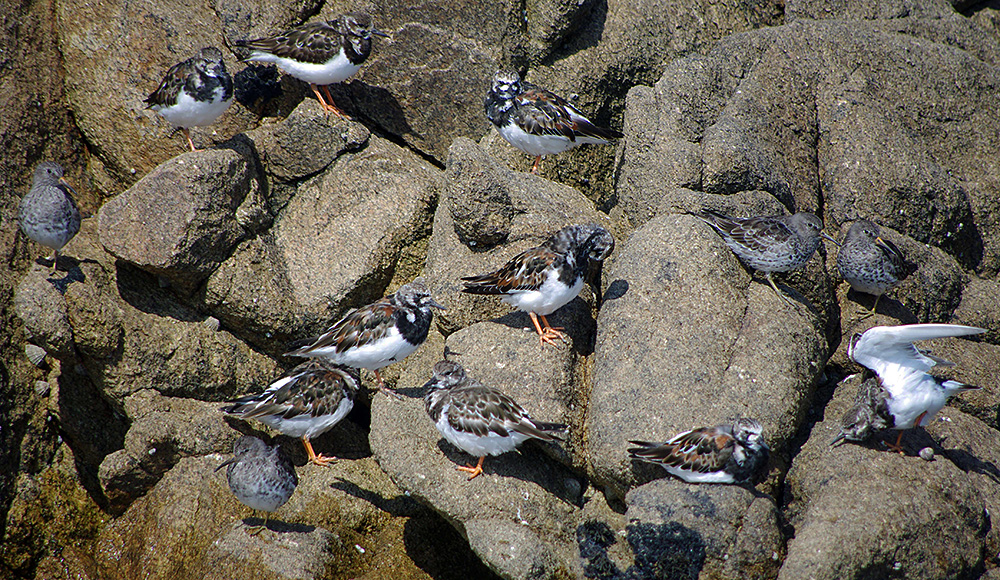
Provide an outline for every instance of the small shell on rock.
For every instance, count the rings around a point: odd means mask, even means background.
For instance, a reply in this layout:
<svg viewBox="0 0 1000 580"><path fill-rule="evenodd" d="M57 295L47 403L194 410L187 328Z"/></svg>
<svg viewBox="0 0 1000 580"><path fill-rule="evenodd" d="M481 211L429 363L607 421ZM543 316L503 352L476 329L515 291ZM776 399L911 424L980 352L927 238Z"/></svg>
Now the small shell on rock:
<svg viewBox="0 0 1000 580"><path fill-rule="evenodd" d="M219 319L215 318L216 317L208 316L203 322L208 328L214 331L218 331L220 327L220 323Z"/></svg>
<svg viewBox="0 0 1000 580"><path fill-rule="evenodd" d="M29 361L37 367L41 367L47 354L45 348L29 343L25 345L25 354Z"/></svg>
<svg viewBox="0 0 1000 580"><path fill-rule="evenodd" d="M930 447L924 447L919 452L919 457L927 461L933 461L935 455L934 450Z"/></svg>

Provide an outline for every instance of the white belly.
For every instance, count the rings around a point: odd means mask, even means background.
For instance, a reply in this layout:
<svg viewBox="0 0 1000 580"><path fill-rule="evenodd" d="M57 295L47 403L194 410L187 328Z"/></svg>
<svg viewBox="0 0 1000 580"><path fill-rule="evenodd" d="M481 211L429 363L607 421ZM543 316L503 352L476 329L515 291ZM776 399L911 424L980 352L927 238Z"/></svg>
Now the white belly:
<svg viewBox="0 0 1000 580"><path fill-rule="evenodd" d="M215 90L212 101L202 102L196 100L182 90L178 96L177 103L169 106L152 106L153 110L162 116L173 126L187 129L192 127L210 125L229 108L233 99L223 100L224 88L220 87Z"/></svg>
<svg viewBox="0 0 1000 580"><path fill-rule="evenodd" d="M354 368L362 368L370 370L376 370L403 359L411 354L417 349L418 345L414 345L405 340L394 326L385 337L372 343L353 347L343 352L336 352L333 347L315 349L306 356L321 357L337 364L342 364Z"/></svg>
<svg viewBox="0 0 1000 580"><path fill-rule="evenodd" d="M447 406L442 412L436 424L437 428L449 443L471 455L477 457L488 455L499 455L514 450L519 444L529 438L525 435L510 431L510 436L504 437L491 433L483 438L475 435L454 430L448 422Z"/></svg>
<svg viewBox="0 0 1000 580"><path fill-rule="evenodd" d="M257 51L253 52L247 60L274 63L288 74L305 82L318 85L326 85L342 82L357 73L361 66L351 63L342 50L337 55L326 62L319 64L298 62L294 60Z"/></svg>
<svg viewBox="0 0 1000 580"><path fill-rule="evenodd" d="M686 471L673 466L664 466L668 472L690 483L733 483L734 479L732 475L724 471L713 472L705 473Z"/></svg>
<svg viewBox="0 0 1000 580"><path fill-rule="evenodd" d="M284 418L280 416L268 415L257 417L258 420L288 436L300 438L305 436L311 439L317 437L332 428L344 418L353 407L353 401L345 397L336 408L332 414L316 417L309 415L302 415L290 418Z"/></svg>
<svg viewBox="0 0 1000 580"><path fill-rule="evenodd" d="M926 380L917 387L904 393L900 393L889 398L887 404L889 411L893 414L895 421L894 429L901 430L914 428L917 417L926 412L919 425L926 426L943 407L947 401L947 395L933 384L933 379Z"/></svg>
<svg viewBox="0 0 1000 580"><path fill-rule="evenodd" d="M558 276L557 272L551 272L539 290L514 291L502 298L503 301L522 311L531 312L545 316L554 312L575 298L583 288L583 279L578 279L574 285L568 287L558 281Z"/></svg>

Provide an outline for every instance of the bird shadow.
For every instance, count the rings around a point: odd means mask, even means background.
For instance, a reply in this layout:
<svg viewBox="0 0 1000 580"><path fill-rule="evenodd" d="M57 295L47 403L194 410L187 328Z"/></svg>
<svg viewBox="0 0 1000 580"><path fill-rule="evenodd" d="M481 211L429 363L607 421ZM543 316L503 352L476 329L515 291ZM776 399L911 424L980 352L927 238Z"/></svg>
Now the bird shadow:
<svg viewBox="0 0 1000 580"><path fill-rule="evenodd" d="M263 527L268 530L277 533L310 533L315 531L316 527L311 525L298 523L291 523L270 518L266 519L258 516L251 516L240 520L248 528L258 528Z"/></svg>
<svg viewBox="0 0 1000 580"><path fill-rule="evenodd" d="M943 439L940 444L940 450L942 455L964 472L972 472L984 475L996 483L1000 483L1000 470L993 462L982 460L966 450L957 448L951 449L947 449L943 447Z"/></svg>
<svg viewBox="0 0 1000 580"><path fill-rule="evenodd" d="M873 307L878 307L874 314L881 314L899 320L901 324L917 324L919 321L912 311L901 302L883 295L876 303L876 296L865 293L859 292L852 288L848 290L847 298L871 312Z"/></svg>
<svg viewBox="0 0 1000 580"><path fill-rule="evenodd" d="M556 348L571 348L574 353L580 356L588 356L594 352L597 325L590 306L586 301L578 297L552 314L546 317L553 326L560 329L570 337L570 342L561 344ZM529 316L526 312L514 311L494 319L490 321L515 329L530 331L536 341L537 336Z"/></svg>
<svg viewBox="0 0 1000 580"><path fill-rule="evenodd" d="M483 465L483 474L479 476L490 475L517 479L537 485L565 503L578 507L583 507L583 496L588 484L587 480L549 458L537 448L537 442L531 440L515 451L496 456L486 456ZM474 467L478 459L454 447L443 438L438 440L437 445L444 456L458 467Z"/></svg>
<svg viewBox="0 0 1000 580"><path fill-rule="evenodd" d="M624 539L633 555L633 564L623 571L609 555L609 549L618 542L618 535L604 522L589 520L576 528L577 547L581 559L585 561L583 567L584 577L599 580L634 580L652 578L669 578L673 580L697 579L704 566L708 545L700 532L674 521L659 523L631 522L626 526Z"/></svg>
<svg viewBox="0 0 1000 580"><path fill-rule="evenodd" d="M60 278L55 278L55 272L51 273L46 279L59 293L64 295L70 284L77 282L82 283L86 282L86 275L79 266L80 262L71 258L66 258L63 263L67 260L71 261L71 265L66 271L65 275ZM83 260L86 262L96 262L92 260Z"/></svg>
<svg viewBox="0 0 1000 580"><path fill-rule="evenodd" d="M379 510L395 517L411 517L417 514L422 507L412 498L402 494L390 498L368 489L363 488L351 481L338 477L334 482L330 483L330 487L370 504Z"/></svg>
<svg viewBox="0 0 1000 580"><path fill-rule="evenodd" d="M406 114L402 106L393 94L384 88L367 84L358 80L354 80L349 83L330 86L331 93L337 101L350 102L353 108L386 132L401 137L415 132L406 119Z"/></svg>

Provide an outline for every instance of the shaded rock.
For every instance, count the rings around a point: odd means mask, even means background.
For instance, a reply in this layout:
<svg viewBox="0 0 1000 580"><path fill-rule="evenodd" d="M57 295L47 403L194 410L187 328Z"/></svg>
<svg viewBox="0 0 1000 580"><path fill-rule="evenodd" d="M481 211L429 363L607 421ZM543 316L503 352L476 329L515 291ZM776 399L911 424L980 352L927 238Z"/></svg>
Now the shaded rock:
<svg viewBox="0 0 1000 580"><path fill-rule="evenodd" d="M921 344L921 348L929 350L935 355L956 363L955 367L944 367L934 374L980 388L964 392L950 400L949 405L963 411L995 429L1000 430L1000 384L995 380L1000 374L1000 346L968 340L953 339L929 341Z"/></svg>
<svg viewBox="0 0 1000 580"><path fill-rule="evenodd" d="M928 578L953 578L967 575L981 566L985 532L988 528L985 497L952 461L925 462L915 454L931 441L923 430L909 431L902 437L906 456L881 449L877 441L868 446L845 444L833 448L829 444L839 431L839 418L851 404L860 376L839 386L825 412L825 420L816 424L788 472L788 516L796 534L789 542L787 556L778 578L865 578L873 575ZM955 411L945 409L941 416L947 416Z"/></svg>
<svg viewBox="0 0 1000 580"><path fill-rule="evenodd" d="M521 9L519 4L507 1L488 5L448 1L415 6L400 4L385 8L399 12L386 16L386 24L376 21L377 27L392 33L392 40L377 40L373 55L346 89L358 111L391 134L401 137L414 148L443 161L455 135L481 135L487 131L489 124L483 112L483 101L493 74L501 64L506 45L521 43L523 35L516 23Z"/></svg>
<svg viewBox="0 0 1000 580"><path fill-rule="evenodd" d="M985 280L973 277L963 289L961 296L961 301L948 321L953 323L980 327L988 330L981 336L984 341L994 344L1000 344L1000 311L996 308L1000 301L1000 283L995 280Z"/></svg>
<svg viewBox="0 0 1000 580"><path fill-rule="evenodd" d="M125 437L124 448L105 457L101 464L98 475L112 512L120 515L136 498L144 494L158 481L160 477L183 457L230 452L239 434L231 429L222 421L218 403L205 403L188 399L164 397L151 390L143 390L126 398L124 403L131 425Z"/></svg>
<svg viewBox="0 0 1000 580"><path fill-rule="evenodd" d="M64 549L73 546L86 553L92 549L92 541L108 519L91 497L83 485L74 465L74 454L68 446L60 445L51 463L33 475L23 471L18 474L13 490L11 503L6 514L3 546L0 550L0 565L12 576L30 577L34 567L38 565L41 572L34 577L45 578L42 573L56 564L50 559ZM67 559L74 560L73 568L82 568L93 578L86 557L79 559L67 554Z"/></svg>
<svg viewBox="0 0 1000 580"><path fill-rule="evenodd" d="M268 174L279 181L290 182L310 177L325 169L338 157L348 151L355 151L363 147L370 136L370 131L363 125L324 112L316 101L306 100L294 109L288 117L278 124L264 127L249 132L245 135L252 140L260 156L262 165Z"/></svg>
<svg viewBox="0 0 1000 580"><path fill-rule="evenodd" d="M983 194L1000 178L996 170L981 162L997 144L979 128L997 123L981 113L996 105L996 40L982 50L984 35L967 26L964 33L952 27L949 18L851 23L803 21L726 38L705 56L692 56L673 62L653 88L635 88L631 94L625 120L626 134L618 190L623 218L636 226L652 218L663 192L679 187L722 193L760 187L793 209L817 208L822 197L826 222L839 223L863 217L951 253L962 266L995 271L999 254L995 248L995 201Z"/></svg>
<svg viewBox="0 0 1000 580"><path fill-rule="evenodd" d="M726 485L693 485L670 479L661 479L631 490L625 498L630 532L649 536L645 548L656 555L652 559L658 566L646 566L650 571L667 569L679 572L668 576L674 578L772 578L776 576L784 548L777 509L770 497L757 494L743 487ZM641 566L638 557L635 565Z"/></svg>
<svg viewBox="0 0 1000 580"><path fill-rule="evenodd" d="M631 236L605 274L609 289L599 317L592 390L589 397L585 438L593 476L612 496L620 497L641 478L626 455L627 440L663 440L692 428L722 424L738 415L757 419L764 427L764 439L779 458L786 442L797 430L825 361L826 344L810 306L793 298L794 307L787 304L765 283L754 282L719 237L693 216L659 216Z"/></svg>
<svg viewBox="0 0 1000 580"><path fill-rule="evenodd" d="M49 269L36 265L18 282L13 295L13 309L24 325L25 339L35 343L55 356L64 357L71 356L73 347L73 332L68 320L65 301L57 286L48 280Z"/></svg>
<svg viewBox="0 0 1000 580"><path fill-rule="evenodd" d="M882 237L896 245L907 259L918 266L916 271L880 299L878 304L879 316L886 316L879 324L897 324L924 323L950 321L953 312L965 294L963 287L969 278L955 258L939 248L918 242L887 227L880 227ZM841 311L841 327L848 336L860 322L867 323L867 319L861 319L870 312L875 300L874 296L854 291L848 285L838 289L838 301ZM842 282L836 263L838 249L831 244L826 244L828 249L826 266L838 283ZM853 222L846 222L840 225L840 235L835 237L841 242Z"/></svg>
<svg viewBox="0 0 1000 580"><path fill-rule="evenodd" d="M244 234L235 217L236 210L251 191L262 187L253 160L233 149L216 149L208 151L185 153L162 164L128 190L110 200L102 207L99 216L101 242L109 253L156 275L163 276L184 293L189 293L223 261Z"/></svg>
<svg viewBox="0 0 1000 580"><path fill-rule="evenodd" d="M55 6L56 17L61 24L57 29L65 74L67 101L96 158L91 168L98 188L108 194L121 191L168 159L185 151L183 140L173 135L174 129L142 102L159 84L170 67L191 57L208 44L219 44L220 21L210 2L188 3L170 2L153 5L138 5L116 1L97 4L72 1ZM256 118L248 111L236 103L212 126L191 129L197 147L210 147L213 134L227 138L252 125ZM234 75L243 66L224 48L224 62L229 72ZM91 74L96 70L107 71L100 75Z"/></svg>
<svg viewBox="0 0 1000 580"><path fill-rule="evenodd" d="M166 395L183 396L205 400L221 400L253 389L275 376L279 370L273 360L254 351L228 332L213 330L202 322L205 316L178 302L173 292L158 286L153 276L121 262L116 263L97 243L95 227L84 227L75 239L79 261L74 280L65 287L64 302L68 321L72 330L76 355L60 358L68 364L82 363L90 380L94 382L106 398L120 407L128 395L143 389L154 389Z"/></svg>
<svg viewBox="0 0 1000 580"><path fill-rule="evenodd" d="M251 343L275 352L286 352L289 340L317 334L347 308L361 306L382 297L390 281L398 274L415 277L419 271L399 272L401 256L430 233L431 212L441 188L439 173L429 164L388 141L372 137L361 151L338 156L328 169L301 184L268 233L245 241L209 278L202 299L212 314Z"/></svg>
<svg viewBox="0 0 1000 580"><path fill-rule="evenodd" d="M461 277L483 273L497 269L518 253L540 244L561 228L576 223L596 223L614 231L607 216L595 210L592 203L572 188L545 180L533 175L514 172L497 164L478 145L467 139L457 139L450 150L446 193L436 211L424 275L434 296L449 308L441 317L450 332L478 321L494 318L510 312L512 308L493 296L469 296L461 293Z"/></svg>

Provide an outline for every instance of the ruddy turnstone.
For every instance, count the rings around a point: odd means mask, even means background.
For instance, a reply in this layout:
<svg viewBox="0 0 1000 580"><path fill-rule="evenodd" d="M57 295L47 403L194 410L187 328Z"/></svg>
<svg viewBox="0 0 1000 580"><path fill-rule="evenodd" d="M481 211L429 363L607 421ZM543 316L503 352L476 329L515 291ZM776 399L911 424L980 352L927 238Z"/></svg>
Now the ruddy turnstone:
<svg viewBox="0 0 1000 580"><path fill-rule="evenodd" d="M877 377L872 376L863 381L859 388L853 405L842 417L840 434L830 443L831 447L843 441L863 442L879 432L894 427L894 419L888 408L889 393L882 388Z"/></svg>
<svg viewBox="0 0 1000 580"><path fill-rule="evenodd" d="M705 210L694 215L707 223L721 236L728 247L750 268L764 272L767 280L779 297L789 304L790 300L779 291L772 278L772 273L791 271L804 265L820 245L821 236L838 243L824 232L822 221L814 214L802 212L789 216L754 217L746 218L732 218L710 210Z"/></svg>
<svg viewBox="0 0 1000 580"><path fill-rule="evenodd" d="M387 394L394 395L385 385L378 370L410 355L426 340L432 318L431 307L445 310L444 306L435 301L423 283L417 280L399 288L397 292L372 304L350 311L324 333L301 348L289 352L285 355L312 358L322 358L332 363L371 370L375 372L380 389Z"/></svg>
<svg viewBox="0 0 1000 580"><path fill-rule="evenodd" d="M425 396L425 409L439 431L449 443L471 455L479 458L476 466L462 466L457 469L467 472L470 480L482 473L482 465L486 455L498 455L511 451L528 439L547 441L562 440L566 425L535 421L512 399L495 388L487 386L467 376L463 367L457 363L449 361L439 361L433 368L433 378L424 385L428 390Z"/></svg>
<svg viewBox="0 0 1000 580"><path fill-rule="evenodd" d="M198 55L171 67L157 89L145 101L149 108L162 116L173 126L180 128L187 140L192 151L197 151L189 132L190 127L210 125L230 107L233 99L233 80L225 68L221 51L215 47L207 47L202 49Z"/></svg>
<svg viewBox="0 0 1000 580"><path fill-rule="evenodd" d="M353 407L359 383L356 372L349 368L333 364L321 358L314 358L301 363L284 374L262 393L246 396L232 401L232 405L223 409L226 413L245 419L256 419L288 436L301 438L310 462L322 466L335 462L336 458L315 454L310 440L331 429L347 415Z"/></svg>
<svg viewBox="0 0 1000 580"><path fill-rule="evenodd" d="M53 250L53 272L58 268L58 252L79 232L81 221L81 214L71 194L76 193L63 177L64 171L60 164L53 162L43 162L38 165L34 172L32 185L29 191L22 199L19 206L19 224L21 229L28 238L44 246Z"/></svg>
<svg viewBox="0 0 1000 580"><path fill-rule="evenodd" d="M639 441L629 441L637 447L628 449L631 458L661 465L670 473L690 483L739 483L749 480L758 469L767 463L769 449L762 439L762 427L757 420L742 418L729 425L701 428L681 433L662 444Z"/></svg>
<svg viewBox="0 0 1000 580"><path fill-rule="evenodd" d="M348 116L335 106L327 85L342 82L356 74L371 52L371 35L386 37L390 36L373 28L372 19L368 14L361 12L343 14L334 20L304 24L280 35L253 40L242 40L235 42L236 46L252 49L251 54L243 60L273 63L290 75L308 83L323 109L345 118ZM318 86L322 87L327 99L321 95Z"/></svg>
<svg viewBox="0 0 1000 580"><path fill-rule="evenodd" d="M954 364L921 352L912 342L938 338L967 336L986 332L982 328L948 324L914 324L898 326L877 326L851 338L847 353L851 359L874 372L889 395L886 404L893 421L891 428L900 431L895 444L888 446L894 450L903 453L900 444L903 430L927 425L952 396L963 391L979 388L948 380L929 375L928 371L938 364L950 366Z"/></svg>
<svg viewBox="0 0 1000 580"><path fill-rule="evenodd" d="M615 244L613 236L604 228L595 224L566 226L540 246L525 251L512 258L500 270L476 276L462 277L465 284L462 292L485 295L502 295L504 302L528 313L542 343L555 344L555 339L565 340L565 334L549 324L546 317L569 302L578 295L585 281L591 285L599 305L601 297L601 273L604 259L613 251ZM544 327L539 324L539 316Z"/></svg>
<svg viewBox="0 0 1000 580"><path fill-rule="evenodd" d="M546 90L522 80L516 71L500 70L494 76L492 86L485 99L484 106L487 118L494 124L502 137L517 149L536 157L531 172L537 173L542 155L560 153L582 144L606 144L623 136L621 132L596 126L568 101Z"/></svg>
<svg viewBox="0 0 1000 580"><path fill-rule="evenodd" d="M296 488L298 481L294 466L284 455L278 446L271 447L256 437L242 436L234 443L233 456L218 466L216 471L227 465L227 479L230 488L238 500L254 510L263 510L265 514L264 522L253 533L258 533L266 527L268 514L275 511L287 502Z"/></svg>
<svg viewBox="0 0 1000 580"><path fill-rule="evenodd" d="M900 250L890 241L881 237L879 226L867 220L859 220L853 223L846 236L837 256L837 267L840 273L855 291L874 295L876 298L871 311L865 317L874 315L880 297L897 285L916 270L916 265L907 261Z"/></svg>

